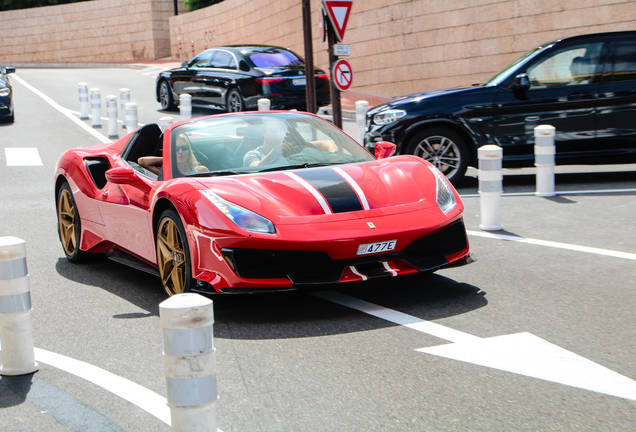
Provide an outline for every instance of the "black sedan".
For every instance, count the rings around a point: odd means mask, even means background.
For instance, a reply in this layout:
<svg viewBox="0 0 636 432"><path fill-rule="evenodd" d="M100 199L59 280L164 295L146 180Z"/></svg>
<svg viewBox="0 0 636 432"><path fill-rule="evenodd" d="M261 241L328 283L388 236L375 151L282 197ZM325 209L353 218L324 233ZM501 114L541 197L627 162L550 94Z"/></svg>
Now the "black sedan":
<svg viewBox="0 0 636 432"><path fill-rule="evenodd" d="M434 164L455 184L463 177L468 166L478 167L477 148L486 144L496 144L503 148L503 167L529 167L534 165L534 128L538 125L549 124L556 128L556 164L565 165L636 163L636 32L610 32L570 37L545 44L534 49L483 84L415 93L377 106L368 111L365 145L372 149L377 141L390 141L396 143L398 153L419 155Z"/></svg>
<svg viewBox="0 0 636 432"><path fill-rule="evenodd" d="M0 68L0 121L3 120L10 122L14 122L14 114L12 98L13 94L9 78L7 75L15 72L15 68L11 67L4 68Z"/></svg>
<svg viewBox="0 0 636 432"><path fill-rule="evenodd" d="M297 109L306 111L306 81L304 61L295 53L282 47L263 45L231 45L207 49L188 62L184 62L180 68L163 71L157 76L156 87L156 98L164 110L175 110L179 103L179 95L186 93L192 95L192 105L205 106L235 112L258 109L258 98L270 98L271 109ZM315 68L316 99L318 107L330 105L329 76L323 71Z"/></svg>

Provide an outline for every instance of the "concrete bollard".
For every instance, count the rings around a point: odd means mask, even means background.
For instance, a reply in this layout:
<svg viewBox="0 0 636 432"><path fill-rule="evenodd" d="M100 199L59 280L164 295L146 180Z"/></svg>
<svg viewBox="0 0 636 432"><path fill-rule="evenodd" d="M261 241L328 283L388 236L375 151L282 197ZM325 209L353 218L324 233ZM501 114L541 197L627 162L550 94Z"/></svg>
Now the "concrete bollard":
<svg viewBox="0 0 636 432"><path fill-rule="evenodd" d="M364 138L366 130L366 116L368 109L369 102L362 100L356 101L355 105L356 109L356 119L358 130L358 142L362 145L364 145Z"/></svg>
<svg viewBox="0 0 636 432"><path fill-rule="evenodd" d="M212 301L198 294L187 293L176 295L160 303L159 308L164 344L164 368L167 386L167 402L171 411L172 429L179 432L183 431L216 432L216 406L218 398L216 384L216 361L213 334L214 315Z"/></svg>
<svg viewBox="0 0 636 432"><path fill-rule="evenodd" d="M122 128L126 129L125 114L125 104L129 102L130 102L130 90L127 88L121 88L120 91L120 110L122 114Z"/></svg>
<svg viewBox="0 0 636 432"><path fill-rule="evenodd" d="M31 307L30 285L26 260L26 245L24 240L10 236L8 237L0 237L0 342L2 350L2 365L0 369L0 375L23 375L38 371L38 365L35 360L31 318L32 305Z"/></svg>
<svg viewBox="0 0 636 432"><path fill-rule="evenodd" d="M481 220L480 229L488 231L500 230L504 228L501 222L501 198L503 191L503 184L502 162L503 152L502 148L495 145L486 145L478 148L479 178L479 189L481 212Z"/></svg>
<svg viewBox="0 0 636 432"><path fill-rule="evenodd" d="M92 128L102 128L101 117L101 109L100 88L90 88L90 101L92 112Z"/></svg>
<svg viewBox="0 0 636 432"><path fill-rule="evenodd" d="M118 131L117 119L118 115L117 108L117 96L113 95L106 96L106 101L108 124L108 138L115 139L119 138Z"/></svg>
<svg viewBox="0 0 636 432"><path fill-rule="evenodd" d="M192 118L192 110L191 99L192 99L190 94L180 94L180 103L179 107L180 109L180 115L183 120Z"/></svg>
<svg viewBox="0 0 636 432"><path fill-rule="evenodd" d="M266 98L259 98L258 101L258 111L269 111L271 108L271 103L270 99Z"/></svg>
<svg viewBox="0 0 636 432"><path fill-rule="evenodd" d="M84 120L89 119L89 99L88 92L87 83L79 83L78 86L79 91L80 113L80 119Z"/></svg>
<svg viewBox="0 0 636 432"><path fill-rule="evenodd" d="M174 123L174 118L169 116L163 116L165 117L161 117L160 120L159 125L162 132Z"/></svg>
<svg viewBox="0 0 636 432"><path fill-rule="evenodd" d="M536 191L534 195L544 197L555 196L555 178L554 174L555 158L555 127L548 125L540 125L534 128L535 144L534 148L535 156L536 178Z"/></svg>
<svg viewBox="0 0 636 432"><path fill-rule="evenodd" d="M125 120L128 133L132 132L138 128L138 107L137 103L133 102L128 102L125 106Z"/></svg>

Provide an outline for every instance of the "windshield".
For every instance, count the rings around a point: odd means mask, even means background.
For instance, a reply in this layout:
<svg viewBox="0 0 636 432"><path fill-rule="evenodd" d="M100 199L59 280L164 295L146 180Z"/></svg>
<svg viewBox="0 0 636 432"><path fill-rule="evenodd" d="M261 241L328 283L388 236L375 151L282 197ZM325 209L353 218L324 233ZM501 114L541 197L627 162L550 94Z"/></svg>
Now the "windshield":
<svg viewBox="0 0 636 432"><path fill-rule="evenodd" d="M509 65L486 82L485 85L498 85L508 79L511 73L513 73L517 65L524 63L528 61L533 58L546 47L538 47L531 51L526 54Z"/></svg>
<svg viewBox="0 0 636 432"><path fill-rule="evenodd" d="M255 67L280 67L304 65L304 61L291 51L273 48L266 51L258 51L247 55Z"/></svg>
<svg viewBox="0 0 636 432"><path fill-rule="evenodd" d="M374 160L374 157L355 141L330 123L316 116L291 112L280 113L224 115L189 123L174 129L171 134L172 178L199 175L210 176L252 173L324 165L333 165Z"/></svg>

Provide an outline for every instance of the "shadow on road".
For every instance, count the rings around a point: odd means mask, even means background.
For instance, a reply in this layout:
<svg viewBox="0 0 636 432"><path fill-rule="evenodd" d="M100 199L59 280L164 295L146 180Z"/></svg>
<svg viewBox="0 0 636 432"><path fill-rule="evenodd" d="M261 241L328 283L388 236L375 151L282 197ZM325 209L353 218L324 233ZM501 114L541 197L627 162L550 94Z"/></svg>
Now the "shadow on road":
<svg viewBox="0 0 636 432"><path fill-rule="evenodd" d="M80 264L72 264L65 258L59 258L56 264L56 270L62 277L81 284L97 287L120 297L146 311L146 315L138 313L115 315L114 317L123 319L140 318L159 315L159 303L166 299L159 277L157 277L112 261L102 254L88 256L87 261Z"/></svg>
<svg viewBox="0 0 636 432"><path fill-rule="evenodd" d="M350 333L392 327L397 325L324 300L304 292L215 297L215 337L230 339L274 339L311 337ZM487 304L486 294L477 287L434 274L381 279L353 284L341 285L329 289L425 320L433 320L461 314L483 307Z"/></svg>
<svg viewBox="0 0 636 432"><path fill-rule="evenodd" d="M215 314L215 337L231 339L264 339L297 338L339 334L370 330L395 326L394 324L327 301L312 295L311 290L275 293L216 295L212 296ZM458 315L486 306L485 292L474 286L458 282L437 274L427 274L370 280L365 282L325 286L323 290L335 290L350 296L426 320L433 320ZM61 257L56 264L57 272L62 276L75 282L100 288L122 298L148 312L114 315L120 319L132 319L158 316L158 305L166 298L157 277L116 263L101 255L94 255L86 263L73 264Z"/></svg>

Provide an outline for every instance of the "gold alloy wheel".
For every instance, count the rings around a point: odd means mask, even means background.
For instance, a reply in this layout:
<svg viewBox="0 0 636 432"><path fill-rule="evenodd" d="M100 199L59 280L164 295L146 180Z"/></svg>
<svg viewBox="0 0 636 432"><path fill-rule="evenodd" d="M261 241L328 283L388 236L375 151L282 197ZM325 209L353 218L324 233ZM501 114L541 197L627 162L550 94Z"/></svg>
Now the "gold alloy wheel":
<svg viewBox="0 0 636 432"><path fill-rule="evenodd" d="M166 292L171 296L185 292L186 262L186 255L181 236L178 228L174 221L169 217L165 217L160 224L157 237L157 261L161 279Z"/></svg>
<svg viewBox="0 0 636 432"><path fill-rule="evenodd" d="M75 253L77 248L78 228L77 224L78 220L73 199L69 190L67 189L62 189L59 197L58 208L58 218L60 239L67 256L71 257Z"/></svg>

